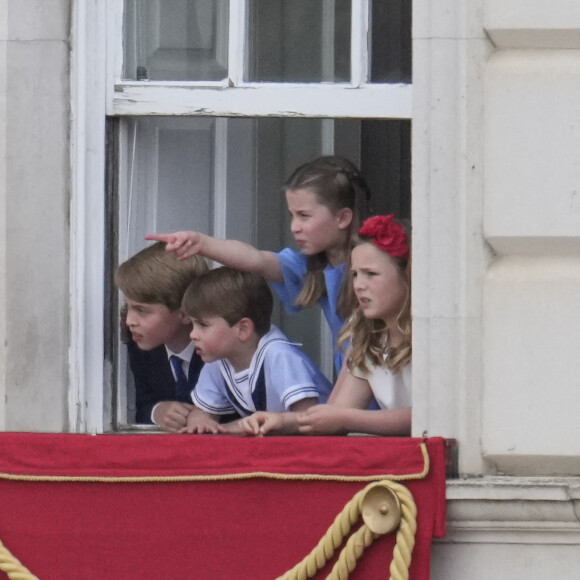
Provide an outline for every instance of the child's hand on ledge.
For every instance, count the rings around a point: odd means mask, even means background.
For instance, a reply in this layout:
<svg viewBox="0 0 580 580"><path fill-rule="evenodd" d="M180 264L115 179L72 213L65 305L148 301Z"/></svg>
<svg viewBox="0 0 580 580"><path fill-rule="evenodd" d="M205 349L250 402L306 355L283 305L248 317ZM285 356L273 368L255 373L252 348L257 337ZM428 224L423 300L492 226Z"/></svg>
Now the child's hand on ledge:
<svg viewBox="0 0 580 580"><path fill-rule="evenodd" d="M181 429L186 427L189 414L194 407L192 404L185 403L174 401L163 401L155 406L153 413L153 419L155 423L165 431L172 433L176 433Z"/></svg>

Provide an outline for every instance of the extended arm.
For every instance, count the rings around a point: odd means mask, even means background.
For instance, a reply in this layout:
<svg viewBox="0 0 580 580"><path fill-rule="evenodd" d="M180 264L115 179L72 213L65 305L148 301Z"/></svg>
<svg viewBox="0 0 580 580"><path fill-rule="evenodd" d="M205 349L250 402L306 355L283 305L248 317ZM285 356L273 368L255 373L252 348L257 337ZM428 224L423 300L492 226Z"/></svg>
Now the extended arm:
<svg viewBox="0 0 580 580"><path fill-rule="evenodd" d="M338 390L327 405L316 405L300 415L297 420L300 433L308 435L341 434L356 432L387 436L405 436L410 434L411 426L411 408L372 410L366 410L372 398L372 391L367 380L353 376L344 365L337 381Z"/></svg>
<svg viewBox="0 0 580 580"><path fill-rule="evenodd" d="M304 435L325 435L355 433L361 433L384 436L409 436L411 429L411 408L372 410L368 410L338 407L334 405L318 405L308 410L305 414L300 415L297 421L300 427L299 432Z"/></svg>
<svg viewBox="0 0 580 580"><path fill-rule="evenodd" d="M256 273L273 282L279 282L283 281L281 266L277 256L272 252L259 250L251 245L240 241L215 238L198 232L186 231L181 231L170 234L152 234L145 236L145 239L166 242L166 251L173 252L179 259L184 259L193 255L200 255L218 262L224 265L245 271Z"/></svg>

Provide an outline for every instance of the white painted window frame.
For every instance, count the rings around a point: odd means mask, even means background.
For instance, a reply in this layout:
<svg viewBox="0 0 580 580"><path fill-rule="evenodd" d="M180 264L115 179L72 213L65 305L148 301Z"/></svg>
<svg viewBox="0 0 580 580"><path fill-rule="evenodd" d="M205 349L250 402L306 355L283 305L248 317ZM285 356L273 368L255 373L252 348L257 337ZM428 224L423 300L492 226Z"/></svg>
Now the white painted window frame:
<svg viewBox="0 0 580 580"><path fill-rule="evenodd" d="M112 99L107 99L107 115L140 115L275 116L300 116L316 118L353 117L363 118L410 119L412 114L412 86L408 84L385 84L367 83L370 73L368 63L369 0L353 0L351 28L351 83L268 83L246 82L242 78L247 57L247 49L244 36L248 0L230 0L229 77L221 81L148 81L142 82L122 80L122 0L107 0L110 7L110 45L115 50L108 56L113 73L113 86L108 88Z"/></svg>
<svg viewBox="0 0 580 580"><path fill-rule="evenodd" d="M71 327L69 410L69 429L78 432L101 432L110 428L113 419L106 416L104 353L103 342L104 314L105 232L104 223L105 175L105 115L140 115L285 116L318 118L351 117L355 118L410 119L412 114L412 86L403 84L367 84L369 71L366 63L368 52L369 0L353 0L351 83L334 84L244 83L243 69L246 58L244 28L247 0L230 0L230 76L224 83L174 82L121 82L123 7L123 0L76 0L73 4L72 103L71 136L72 147L71 252L70 296L71 302ZM215 220L216 234L225 230L225 217L216 212Z"/></svg>
<svg viewBox="0 0 580 580"><path fill-rule="evenodd" d="M107 62L102 55L106 54L107 7L105 3L76 0L72 8L71 108L71 163L70 252L70 299L71 303L68 412L69 428L71 432L101 433L105 427L104 406L104 352L103 335L104 321L103 306L104 302L105 242L104 219L105 118Z"/></svg>

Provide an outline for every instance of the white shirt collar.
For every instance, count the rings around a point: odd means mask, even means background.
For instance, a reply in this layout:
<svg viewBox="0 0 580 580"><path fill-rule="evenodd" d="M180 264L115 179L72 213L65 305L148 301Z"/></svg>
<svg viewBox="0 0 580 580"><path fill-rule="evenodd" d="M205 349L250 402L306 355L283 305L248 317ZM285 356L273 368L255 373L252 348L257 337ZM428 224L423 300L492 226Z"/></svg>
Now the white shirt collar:
<svg viewBox="0 0 580 580"><path fill-rule="evenodd" d="M188 367L192 359L195 348L193 341L191 341L185 349L178 353L173 351L166 345L165 346L167 352L168 360L172 356L176 356L180 358L188 364Z"/></svg>

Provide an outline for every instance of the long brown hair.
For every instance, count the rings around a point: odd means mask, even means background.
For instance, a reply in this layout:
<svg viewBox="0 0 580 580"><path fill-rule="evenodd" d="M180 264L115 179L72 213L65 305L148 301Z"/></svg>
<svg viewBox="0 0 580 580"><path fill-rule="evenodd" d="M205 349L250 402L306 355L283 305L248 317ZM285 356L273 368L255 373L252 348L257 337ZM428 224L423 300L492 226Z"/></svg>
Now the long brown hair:
<svg viewBox="0 0 580 580"><path fill-rule="evenodd" d="M365 372L369 371L368 362L373 366L386 366L391 372L398 372L410 363L412 355L411 285L411 257L409 253L409 258L391 257L400 275L406 282L407 289L404 302L396 319L398 330L402 333L403 338L400 344L393 348L385 349L385 341L388 332L384 321L375 319L367 319L363 314L359 306L355 307L353 313L341 331L338 338L338 344L342 346L350 341L350 346L347 358L347 365L350 371L358 367ZM407 243L410 250L410 225L405 221L398 221L403 227L406 233ZM372 240L367 237L357 236L353 247ZM346 278L352 287L352 277L349 273Z"/></svg>
<svg viewBox="0 0 580 580"><path fill-rule="evenodd" d="M315 195L319 203L325 206L334 214L345 208L349 208L353 215L351 223L346 231L345 253L350 252L350 239L353 233L357 232L369 213L370 190L356 166L348 159L338 156L322 156L297 168L282 187L284 192L299 189L307 189ZM327 293L323 272L328 263L325 251L307 258L308 269L303 286L295 302L297 306L312 306ZM343 319L350 311L354 301L352 287L343 281L338 300L338 313Z"/></svg>

